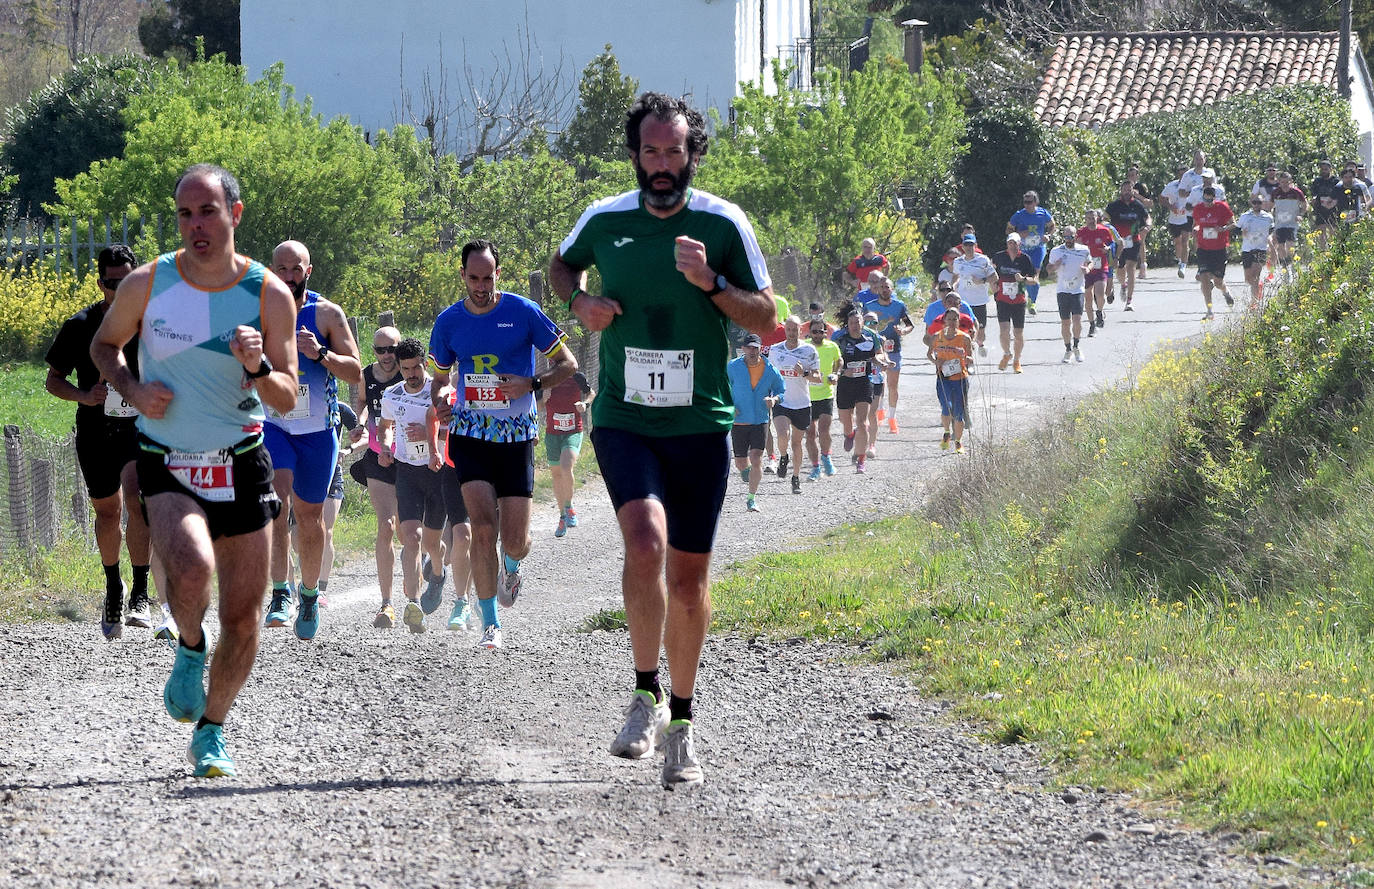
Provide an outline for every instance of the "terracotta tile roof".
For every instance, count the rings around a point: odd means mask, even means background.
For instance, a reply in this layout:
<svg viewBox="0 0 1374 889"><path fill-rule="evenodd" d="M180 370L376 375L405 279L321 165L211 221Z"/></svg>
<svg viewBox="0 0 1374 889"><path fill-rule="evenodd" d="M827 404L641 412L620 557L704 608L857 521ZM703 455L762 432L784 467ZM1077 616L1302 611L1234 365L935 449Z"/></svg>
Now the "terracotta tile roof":
<svg viewBox="0 0 1374 889"><path fill-rule="evenodd" d="M1339 36L1337 32L1164 32L1118 33L1067 33L1060 37L1043 76L1035 104L1035 114L1047 125L1097 128L1123 118L1221 101L1233 95L1302 82L1320 82L1335 86Z"/></svg>

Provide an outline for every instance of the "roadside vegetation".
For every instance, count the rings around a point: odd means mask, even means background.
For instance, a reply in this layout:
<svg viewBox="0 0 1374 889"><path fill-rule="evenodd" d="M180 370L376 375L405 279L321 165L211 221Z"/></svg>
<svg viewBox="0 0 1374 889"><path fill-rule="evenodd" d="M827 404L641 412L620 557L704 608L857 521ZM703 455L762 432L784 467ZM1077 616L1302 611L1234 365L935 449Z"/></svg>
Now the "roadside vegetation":
<svg viewBox="0 0 1374 889"><path fill-rule="evenodd" d="M1374 374L1374 228L1365 225L1235 331L1208 337L1197 348L1161 351L1120 388L1092 397L1018 446L976 450L935 490L923 514L832 530L805 551L770 555L734 567L715 585L716 627L770 635L843 639L908 667L923 690L952 698L998 743L1035 743L1063 769L1063 781L1132 789L1205 825L1245 828L1256 847L1368 863L1374 836L1374 548L1374 412L1362 397Z"/></svg>

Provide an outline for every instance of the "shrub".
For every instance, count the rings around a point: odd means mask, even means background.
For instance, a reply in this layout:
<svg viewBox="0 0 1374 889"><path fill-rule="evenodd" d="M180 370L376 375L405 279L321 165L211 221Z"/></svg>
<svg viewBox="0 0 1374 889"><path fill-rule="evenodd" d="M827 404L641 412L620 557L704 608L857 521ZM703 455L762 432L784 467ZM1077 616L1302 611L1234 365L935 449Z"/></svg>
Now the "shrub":
<svg viewBox="0 0 1374 889"><path fill-rule="evenodd" d="M65 272L60 275L45 266L33 266L13 274L0 272L0 352L10 358L42 359L62 323L80 309L101 299L93 274L81 281L73 274Z"/></svg>

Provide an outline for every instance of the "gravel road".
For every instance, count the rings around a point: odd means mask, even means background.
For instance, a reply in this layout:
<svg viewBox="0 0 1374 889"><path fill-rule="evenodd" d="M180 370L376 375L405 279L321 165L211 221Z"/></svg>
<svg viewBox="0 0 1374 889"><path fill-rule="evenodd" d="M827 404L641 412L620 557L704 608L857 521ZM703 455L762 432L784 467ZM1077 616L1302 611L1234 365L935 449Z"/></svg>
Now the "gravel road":
<svg viewBox="0 0 1374 889"><path fill-rule="evenodd" d="M336 570L319 639L301 644L286 630L266 630L258 661L225 729L241 778L192 780L183 756L190 728L167 719L159 698L172 653L140 630L106 645L94 623L0 627L0 885L23 887L448 887L452 886L669 887L863 886L886 887L1253 887L1328 882L1328 875L1249 856L1237 835L1206 835L1149 815L1128 796L1057 785L1031 746L990 747L894 669L865 663L860 653L840 646L713 636L708 642L698 697L698 744L708 781L698 790L663 791L657 761L626 762L606 753L633 677L625 634L577 631L587 614L619 604L620 543L604 493L593 483L579 495L580 527L556 541L552 507L539 504L521 604L504 615L506 649L479 651L471 634L372 629L377 587L369 563ZM783 479L765 479L761 515L747 514L736 478L723 516L716 566L802 540L842 522L911 510L923 496L919 481L956 458L938 451L930 372L912 361L903 373L902 433L883 436L866 477L842 469L794 498ZM1031 324L1026 374L1016 380L985 367L976 384L983 413L972 450L991 445L990 431L1013 429L1125 370L1125 356L1146 354L1154 338L1196 333L1195 292L1172 281L1151 280L1132 325L1107 326L1096 368L1058 365L1057 323L1044 315Z"/></svg>

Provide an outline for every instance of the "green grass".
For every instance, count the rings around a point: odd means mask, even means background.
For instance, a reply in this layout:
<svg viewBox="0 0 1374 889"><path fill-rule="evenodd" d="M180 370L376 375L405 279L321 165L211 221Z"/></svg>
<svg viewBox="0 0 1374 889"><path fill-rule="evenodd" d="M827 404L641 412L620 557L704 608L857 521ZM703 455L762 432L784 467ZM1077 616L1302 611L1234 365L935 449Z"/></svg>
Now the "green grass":
<svg viewBox="0 0 1374 889"><path fill-rule="evenodd" d="M1125 389L1095 397L1018 448L973 453L933 494L924 514L835 529L802 552L766 555L731 568L713 587L717 629L844 640L909 669L924 690L957 701L957 712L980 721L990 742L1035 742L1067 781L1130 789L1204 826L1244 828L1253 845L1336 864L1370 862L1374 833L1374 527L1374 440L1374 409L1362 396L1374 378L1374 303L1367 294L1372 230L1359 230L1348 245L1234 334L1207 338L1196 350L1159 354Z"/></svg>
<svg viewBox="0 0 1374 889"><path fill-rule="evenodd" d="M48 393L44 387L48 365L39 363L15 362L0 366L0 423L28 426L41 433L54 437L63 437L70 433L74 423L76 403L58 399ZM75 382L74 374L70 379Z"/></svg>

